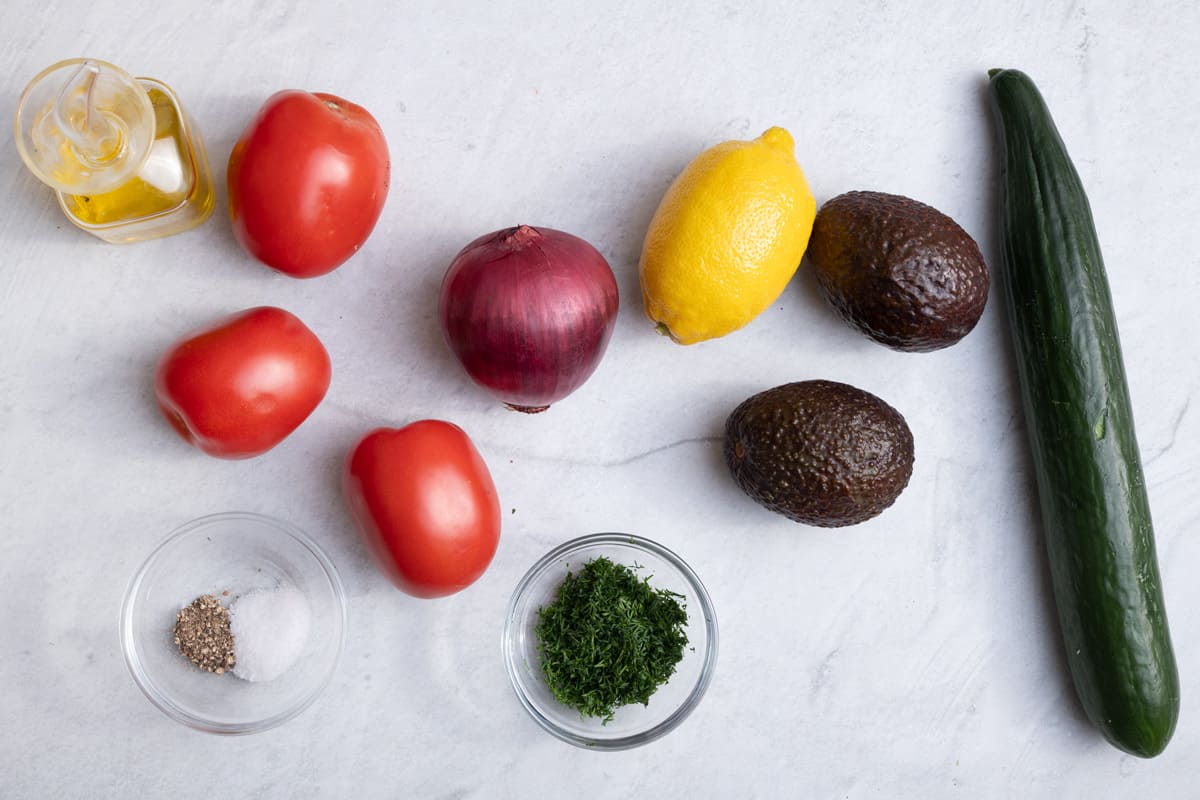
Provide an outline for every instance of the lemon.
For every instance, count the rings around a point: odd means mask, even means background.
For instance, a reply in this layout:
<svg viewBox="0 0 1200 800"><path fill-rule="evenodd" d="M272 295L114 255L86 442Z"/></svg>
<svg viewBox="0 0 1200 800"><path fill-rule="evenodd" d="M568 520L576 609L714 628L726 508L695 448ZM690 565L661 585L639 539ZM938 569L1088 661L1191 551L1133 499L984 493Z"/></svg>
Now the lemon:
<svg viewBox="0 0 1200 800"><path fill-rule="evenodd" d="M639 271L646 314L678 343L690 344L723 336L745 326L777 299L799 266L811 233L816 207L803 172L794 157L794 141L786 129L774 126L752 141L726 141L699 154L670 185L653 217L644 242Z"/></svg>

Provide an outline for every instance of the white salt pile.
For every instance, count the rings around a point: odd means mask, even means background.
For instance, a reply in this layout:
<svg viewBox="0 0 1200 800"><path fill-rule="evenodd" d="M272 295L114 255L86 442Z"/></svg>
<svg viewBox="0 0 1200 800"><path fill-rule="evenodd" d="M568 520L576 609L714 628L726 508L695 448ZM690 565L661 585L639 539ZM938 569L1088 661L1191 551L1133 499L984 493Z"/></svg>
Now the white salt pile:
<svg viewBox="0 0 1200 800"><path fill-rule="evenodd" d="M257 589L239 597L230 605L229 614L235 660L233 674L245 680L255 682L274 680L288 670L302 654L309 634L312 613L303 594L291 586L282 585L272 589Z"/></svg>

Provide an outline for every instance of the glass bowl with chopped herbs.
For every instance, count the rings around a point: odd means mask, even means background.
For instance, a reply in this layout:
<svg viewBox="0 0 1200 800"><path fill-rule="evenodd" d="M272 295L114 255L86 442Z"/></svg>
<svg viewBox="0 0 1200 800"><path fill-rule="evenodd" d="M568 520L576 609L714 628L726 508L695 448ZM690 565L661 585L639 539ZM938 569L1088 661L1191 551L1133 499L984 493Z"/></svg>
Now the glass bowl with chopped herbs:
<svg viewBox="0 0 1200 800"><path fill-rule="evenodd" d="M644 537L621 533L598 533L569 541L546 554L521 578L507 609L503 643L507 669L518 699L538 724L557 737L581 747L614 750L633 748L663 736L686 718L701 700L712 678L717 652L717 623L708 593L694 571L672 551Z"/></svg>

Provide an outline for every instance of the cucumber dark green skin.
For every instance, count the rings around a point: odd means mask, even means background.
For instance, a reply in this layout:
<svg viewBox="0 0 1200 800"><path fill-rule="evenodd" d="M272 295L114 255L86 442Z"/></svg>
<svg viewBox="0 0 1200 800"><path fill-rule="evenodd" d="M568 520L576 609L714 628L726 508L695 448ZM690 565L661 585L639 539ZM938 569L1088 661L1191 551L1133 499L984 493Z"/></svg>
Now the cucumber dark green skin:
<svg viewBox="0 0 1200 800"><path fill-rule="evenodd" d="M1136 756L1151 757L1163 751L1175 729L1179 707L1179 681L1165 614L1150 513L1108 282L1086 194L1040 93L1027 75L1015 70L991 70L990 94L1000 133L1002 160L1002 275L1036 477L1054 594L1072 676L1084 710L1113 745Z"/></svg>

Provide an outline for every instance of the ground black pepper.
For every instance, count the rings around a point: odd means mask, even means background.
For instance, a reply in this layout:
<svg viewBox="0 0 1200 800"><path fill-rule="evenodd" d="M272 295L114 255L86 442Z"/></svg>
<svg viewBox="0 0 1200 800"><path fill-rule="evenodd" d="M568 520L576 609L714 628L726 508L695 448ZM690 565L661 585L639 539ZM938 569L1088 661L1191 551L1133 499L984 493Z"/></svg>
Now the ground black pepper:
<svg viewBox="0 0 1200 800"><path fill-rule="evenodd" d="M200 669L222 675L236 664L228 611L217 598L211 595L202 595L178 612L174 629L174 641L181 653Z"/></svg>

